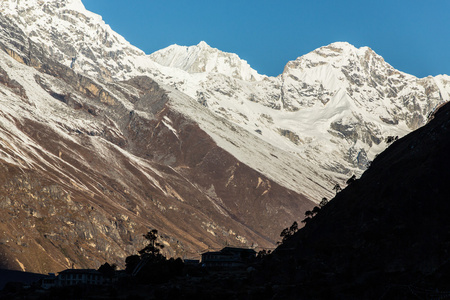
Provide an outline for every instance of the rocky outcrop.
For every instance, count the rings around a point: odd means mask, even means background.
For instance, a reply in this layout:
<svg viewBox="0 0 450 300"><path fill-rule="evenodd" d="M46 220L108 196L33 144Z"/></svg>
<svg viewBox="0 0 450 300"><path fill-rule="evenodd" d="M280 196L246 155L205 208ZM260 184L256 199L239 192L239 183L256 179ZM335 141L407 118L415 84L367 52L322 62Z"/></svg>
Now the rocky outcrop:
<svg viewBox="0 0 450 300"><path fill-rule="evenodd" d="M28 97L25 90L22 85L19 84L16 80L12 80L8 75L5 70L0 67L0 84L1 84L8 88L15 94L24 99L28 99Z"/></svg>

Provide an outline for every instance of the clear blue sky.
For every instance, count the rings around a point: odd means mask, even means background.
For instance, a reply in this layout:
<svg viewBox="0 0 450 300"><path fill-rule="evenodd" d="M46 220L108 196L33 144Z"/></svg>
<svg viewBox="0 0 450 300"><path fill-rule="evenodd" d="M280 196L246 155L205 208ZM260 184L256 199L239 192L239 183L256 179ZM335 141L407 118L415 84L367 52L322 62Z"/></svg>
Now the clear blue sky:
<svg viewBox="0 0 450 300"><path fill-rule="evenodd" d="M395 68L419 77L442 74L450 74L450 0L348 0L344 1L334 0L230 0L226 1L206 0L82 0L87 9L101 15L107 24L133 44L149 54L172 44L191 46L203 40L210 45L223 51L236 53L260 73L275 76L281 73L286 63L319 47L324 46L336 41L346 41L358 47L369 46Z"/></svg>

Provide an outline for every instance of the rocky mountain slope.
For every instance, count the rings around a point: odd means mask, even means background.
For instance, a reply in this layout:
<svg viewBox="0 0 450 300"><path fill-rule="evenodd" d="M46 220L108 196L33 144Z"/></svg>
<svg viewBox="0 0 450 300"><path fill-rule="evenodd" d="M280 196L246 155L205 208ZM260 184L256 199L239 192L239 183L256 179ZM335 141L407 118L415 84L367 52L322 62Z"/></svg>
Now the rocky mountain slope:
<svg viewBox="0 0 450 300"><path fill-rule="evenodd" d="M385 136L401 136L425 124L428 113L438 105L449 100L450 77L446 76L431 77L420 79L396 70L368 47L358 49L347 43L335 43L316 50L287 64L283 73L277 77L264 77L258 80L248 80L244 82L237 76L225 78L220 72L193 73L199 81L195 91L190 91L187 83L176 86L193 97L216 113L238 124L273 145L280 145L307 160L312 161L322 169L348 175L352 173L361 174L367 162L386 147ZM213 56L216 50L203 44L191 47L186 51L174 51L175 45L159 51L149 56L159 63L172 66L169 62L179 61L190 58L189 52L202 51Z"/></svg>
<svg viewBox="0 0 450 300"><path fill-rule="evenodd" d="M86 10L80 0L66 0L57 2L50 0L21 2L10 0L2 2L1 9L4 14L20 27L31 40L40 45L59 62L78 72L108 81L127 80L136 76L148 76L160 83L178 90L198 101L216 115L228 120L275 147L287 152L290 160L311 163L309 168L317 170L314 180L319 186L309 183L309 174L298 178L297 172L283 171L287 180L281 182L279 168L261 165L261 160L254 161L246 146L232 154L255 170L259 169L270 178L287 187L303 193L316 202L324 196L331 196L328 186L332 182L342 181L354 173L360 175L369 161L386 147L385 136L401 136L423 125L429 112L442 103L449 100L450 78L445 75L420 79L394 69L368 47L358 49L347 43L337 43L318 49L287 64L283 73L276 77L269 77L257 74L247 63L232 53L225 53L202 42L195 46L187 47L174 45L149 55L132 46L102 21L101 17ZM210 134L211 128L200 124L205 131Z"/></svg>
<svg viewBox="0 0 450 300"><path fill-rule="evenodd" d="M0 3L0 93L1 116L0 120L1 204L3 239L1 243L4 267L43 272L55 271L71 265L96 267L105 260L118 263L142 244L141 234L152 226L164 234L168 255L195 256L202 250L226 244L269 247L273 246L281 229L302 217L303 213L323 197L332 196L331 187L354 174L361 174L368 164L386 145L384 138L389 135L403 135L423 124L434 107L449 100L450 77L442 76L419 79L395 70L369 48L357 49L346 43L337 43L318 49L287 64L283 73L276 78L260 75L236 55L219 51L202 42L198 46L184 47L174 45L148 56L132 46L102 21L101 17L86 10L80 0L38 0L29 1L7 0Z"/></svg>
<svg viewBox="0 0 450 300"><path fill-rule="evenodd" d="M1 69L1 108L0 135L1 171L0 190L2 239L1 243L2 267L39 272L57 271L69 267L97 267L105 261L124 263L124 258L142 247L142 235L150 228L157 228L162 234L167 254L185 257L197 257L199 252L209 247L218 248L226 244L259 247L271 247L276 241L281 226L296 218L313 203L302 195L287 189L244 164L220 147L198 124L207 124L213 130L230 139L227 143L259 143L252 136L225 120L219 120L205 108L184 94L162 87L148 77L134 77L126 81L108 82L83 75L53 59L44 48L28 39L25 33L1 15L0 65ZM195 111L195 120L180 111ZM271 147L265 147L261 153L270 156ZM274 149L274 155L281 151Z"/></svg>

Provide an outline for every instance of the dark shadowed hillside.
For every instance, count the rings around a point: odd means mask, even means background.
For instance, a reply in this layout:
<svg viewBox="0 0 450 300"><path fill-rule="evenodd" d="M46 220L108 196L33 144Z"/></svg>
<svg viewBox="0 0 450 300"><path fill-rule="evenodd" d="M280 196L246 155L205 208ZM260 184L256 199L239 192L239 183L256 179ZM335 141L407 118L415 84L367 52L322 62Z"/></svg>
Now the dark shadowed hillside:
<svg viewBox="0 0 450 300"><path fill-rule="evenodd" d="M293 298L388 299L394 298L415 299L450 296L450 266L449 262L450 240L450 168L450 105L446 104L437 111L433 119L424 127L395 142L375 159L372 165L361 178L341 192L295 235L276 250L275 255L265 262L265 280L291 285L282 295Z"/></svg>

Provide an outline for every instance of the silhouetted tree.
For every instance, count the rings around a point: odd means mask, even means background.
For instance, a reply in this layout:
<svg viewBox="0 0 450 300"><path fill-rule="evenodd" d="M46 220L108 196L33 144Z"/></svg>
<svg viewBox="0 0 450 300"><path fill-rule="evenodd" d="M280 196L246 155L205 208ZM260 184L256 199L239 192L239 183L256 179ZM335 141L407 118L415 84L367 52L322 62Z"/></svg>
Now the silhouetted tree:
<svg viewBox="0 0 450 300"><path fill-rule="evenodd" d="M152 230L145 234L144 237L149 243L148 245L139 251L139 254L143 257L148 257L148 256L152 257L156 259L161 257L163 256L159 253L164 247L164 245L158 242L157 243L158 236L158 232L156 229L152 229Z"/></svg>
<svg viewBox="0 0 450 300"><path fill-rule="evenodd" d="M104 275L105 277L110 278L114 277L115 273L115 271L117 267L115 264L111 265L107 262L105 263L99 267L98 271Z"/></svg>
<svg viewBox="0 0 450 300"><path fill-rule="evenodd" d="M313 218L309 217L307 217L301 221L301 223L305 223L305 224L311 220Z"/></svg>
<svg viewBox="0 0 450 300"><path fill-rule="evenodd" d="M141 261L141 257L138 255L130 255L132 256L128 256L125 261L126 267L125 269L127 273L131 274L136 267L140 262Z"/></svg>
<svg viewBox="0 0 450 300"><path fill-rule="evenodd" d="M336 194L340 192L341 190L342 192L342 189L338 183L333 187L333 190L337 191L336 192Z"/></svg>
<svg viewBox="0 0 450 300"><path fill-rule="evenodd" d="M288 239L298 231L298 224L295 220L294 222L289 228L285 228L281 233L280 236L282 237L282 241L281 243L285 242Z"/></svg>
<svg viewBox="0 0 450 300"><path fill-rule="evenodd" d="M346 184L349 185L355 182L356 180L356 176L354 175L346 181Z"/></svg>
<svg viewBox="0 0 450 300"><path fill-rule="evenodd" d="M324 197L323 199L322 197L321 203L320 201L319 205L322 209L325 205L329 204L328 203L328 199Z"/></svg>
<svg viewBox="0 0 450 300"><path fill-rule="evenodd" d="M320 207L316 206L315 206L312 211L312 212L314 216L320 211Z"/></svg>
<svg viewBox="0 0 450 300"><path fill-rule="evenodd" d="M158 261L163 260L166 258L159 252L165 247L157 241L158 237L158 231L155 229L150 230L150 231L143 235L146 240L148 241L148 245L147 245L142 249L138 251L139 255L132 255L127 257L125 261L126 265L126 272L131 274L137 268L140 264L147 263L150 261Z"/></svg>
<svg viewBox="0 0 450 300"><path fill-rule="evenodd" d="M385 139L387 144L389 144L397 140L398 140L398 136L389 136Z"/></svg>
<svg viewBox="0 0 450 300"><path fill-rule="evenodd" d="M142 249L138 251L139 255L133 255L126 258L126 271L132 274L137 282L144 283L159 283L166 282L174 277L182 275L184 268L184 262L179 258L176 259L172 258L168 259L160 252L164 247L163 243L158 242L159 235L157 229L152 229L143 236L149 243Z"/></svg>
<svg viewBox="0 0 450 300"><path fill-rule="evenodd" d="M298 223L295 221L294 221L290 228L291 235L292 234L293 234L298 231Z"/></svg>

